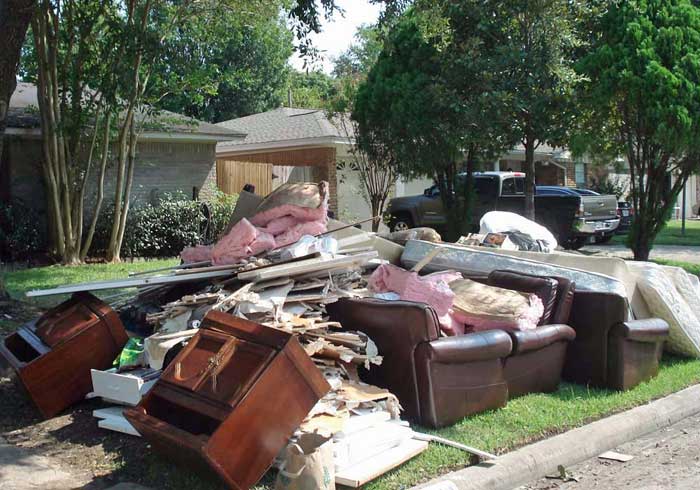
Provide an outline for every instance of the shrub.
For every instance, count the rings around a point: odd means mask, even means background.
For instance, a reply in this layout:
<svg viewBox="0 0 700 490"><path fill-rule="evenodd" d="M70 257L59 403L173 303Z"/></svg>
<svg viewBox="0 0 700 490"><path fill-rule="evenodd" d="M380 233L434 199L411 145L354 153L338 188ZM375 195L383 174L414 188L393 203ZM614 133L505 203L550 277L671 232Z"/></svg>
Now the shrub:
<svg viewBox="0 0 700 490"><path fill-rule="evenodd" d="M182 194L167 194L154 205L149 203L138 203L129 211L121 253L122 257L168 257L177 256L184 247L202 243L206 244L215 241L227 224L236 202L236 196L229 196L219 193L208 203L190 200ZM93 256L104 254L108 245L115 207L111 205L104 208L94 239L92 251Z"/></svg>
<svg viewBox="0 0 700 490"><path fill-rule="evenodd" d="M597 180L593 179L591 181L590 189L604 195L615 195L618 199L622 199L627 195L629 186L620 179L608 176L604 176Z"/></svg>
<svg viewBox="0 0 700 490"><path fill-rule="evenodd" d="M208 241L211 242L216 240L225 230L229 222L237 201L239 195L229 195L217 190L214 198L209 201L209 205L211 209L211 215L209 227L209 234Z"/></svg>
<svg viewBox="0 0 700 490"><path fill-rule="evenodd" d="M43 235L41 227L43 223L36 211L17 201L12 204L0 204L0 261L14 261L27 260L42 250Z"/></svg>

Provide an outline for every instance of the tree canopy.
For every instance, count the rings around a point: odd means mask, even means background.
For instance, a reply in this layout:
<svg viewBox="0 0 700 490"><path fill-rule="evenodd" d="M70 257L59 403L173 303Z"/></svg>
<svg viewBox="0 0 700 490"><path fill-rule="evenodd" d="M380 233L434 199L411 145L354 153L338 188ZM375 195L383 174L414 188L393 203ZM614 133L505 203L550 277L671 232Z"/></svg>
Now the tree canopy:
<svg viewBox="0 0 700 490"><path fill-rule="evenodd" d="M210 122L218 122L268 110L279 106L283 100L281 92L287 81L289 70L287 62L293 51L293 38L283 20L274 15L261 17L251 20L234 11L226 10L214 18L196 18L180 27L177 37L165 46L157 60L149 90L158 107Z"/></svg>
<svg viewBox="0 0 700 490"><path fill-rule="evenodd" d="M635 0L627 2L612 3L600 17L592 41L592 50L580 60L578 68L587 81L583 84L581 95L588 112L588 147L594 149L609 148L615 153L625 155L630 169L632 197L636 213L629 242L637 260L647 260L654 239L666 222L690 173L699 166L700 158L700 18L700 9L688 0ZM676 182L669 190L665 184L672 174Z"/></svg>
<svg viewBox="0 0 700 490"><path fill-rule="evenodd" d="M534 151L542 143L559 146L566 143L570 129L573 125L573 94L578 78L574 68L575 53L580 43L577 29L580 16L584 14L583 2L564 0L483 1L473 0L446 2L445 14L449 20L452 43L450 50L457 76L466 79L470 72L484 75L480 103L491 112L498 128L496 133L476 128L475 134L500 134L503 139L522 143L525 150L526 192L525 216L534 219ZM468 87L467 95L474 93L474 87Z"/></svg>

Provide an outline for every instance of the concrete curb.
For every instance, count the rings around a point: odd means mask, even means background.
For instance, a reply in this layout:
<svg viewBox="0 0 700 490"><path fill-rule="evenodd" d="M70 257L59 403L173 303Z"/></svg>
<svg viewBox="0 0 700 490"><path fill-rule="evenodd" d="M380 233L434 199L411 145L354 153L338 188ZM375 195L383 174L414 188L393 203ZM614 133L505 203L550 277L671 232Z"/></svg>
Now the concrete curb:
<svg viewBox="0 0 700 490"><path fill-rule="evenodd" d="M700 385L696 385L648 404L592 423L506 454L498 459L494 464L484 463L447 474L411 489L432 490L509 490L556 472L559 465L566 467L581 462L646 434L674 424L685 418L700 413Z"/></svg>

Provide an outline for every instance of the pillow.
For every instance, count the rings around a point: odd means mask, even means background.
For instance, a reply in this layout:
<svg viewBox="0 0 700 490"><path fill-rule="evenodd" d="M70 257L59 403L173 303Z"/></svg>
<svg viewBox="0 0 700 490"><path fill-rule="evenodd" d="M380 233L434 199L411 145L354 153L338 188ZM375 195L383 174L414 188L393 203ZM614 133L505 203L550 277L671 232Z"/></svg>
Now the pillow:
<svg viewBox="0 0 700 490"><path fill-rule="evenodd" d="M476 330L500 329L515 330L528 330L536 328L544 312L544 307L541 299L536 294L528 294L483 284L467 279L451 281L449 285L454 294L453 307L453 314L460 321L472 327Z"/></svg>

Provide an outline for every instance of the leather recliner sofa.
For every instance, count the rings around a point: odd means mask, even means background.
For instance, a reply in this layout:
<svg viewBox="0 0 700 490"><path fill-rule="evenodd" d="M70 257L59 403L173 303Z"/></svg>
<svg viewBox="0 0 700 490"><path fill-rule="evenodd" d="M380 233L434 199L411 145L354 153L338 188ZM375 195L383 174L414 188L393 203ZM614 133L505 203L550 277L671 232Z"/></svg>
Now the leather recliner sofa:
<svg viewBox="0 0 700 490"><path fill-rule="evenodd" d="M486 282L490 285L536 295L542 300L544 307L544 314L535 330L513 331L508 332L513 342L513 350L504 362L504 375L509 389L509 398L537 392L551 392L556 390L560 382L568 344L575 339L576 333L568 324L576 284L567 279L558 277L545 277L507 271L492 271Z"/></svg>
<svg viewBox="0 0 700 490"><path fill-rule="evenodd" d="M669 335L669 326L665 321L658 319L630 320L631 314L626 298L611 293L580 291L575 291L569 323L576 332L576 340L569 343L563 375L566 380L594 386L619 390L627 390L657 375L664 342Z"/></svg>
<svg viewBox="0 0 700 490"><path fill-rule="evenodd" d="M439 321L435 311L427 304L404 301L388 301L368 298L358 299L345 298L326 307L332 321L340 321L346 329L363 331L375 342L383 358L382 364L360 373L364 381L388 389L398 397L407 418L429 427L441 427L453 424L467 415L504 406L508 398L508 389L503 374L503 360L511 353L513 344L509 335L505 331L496 330L451 337L440 337Z"/></svg>
<svg viewBox="0 0 700 490"><path fill-rule="evenodd" d="M343 299L326 307L332 320L341 322L345 328L365 332L376 344L384 359L383 364L361 374L365 381L388 389L398 396L408 418L430 427L440 427L453 424L468 415L504 406L509 398L534 391L551 391L556 389L560 379L566 344L576 335L567 325L544 325L531 332L511 332L492 330L451 337L441 337L437 315L432 308L424 303L366 299ZM555 279L503 274L488 278L506 287L516 285L541 296L545 305L544 321L566 317L573 284ZM565 300L559 301L559 292Z"/></svg>

